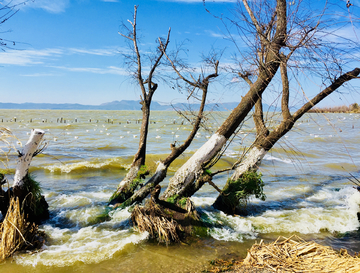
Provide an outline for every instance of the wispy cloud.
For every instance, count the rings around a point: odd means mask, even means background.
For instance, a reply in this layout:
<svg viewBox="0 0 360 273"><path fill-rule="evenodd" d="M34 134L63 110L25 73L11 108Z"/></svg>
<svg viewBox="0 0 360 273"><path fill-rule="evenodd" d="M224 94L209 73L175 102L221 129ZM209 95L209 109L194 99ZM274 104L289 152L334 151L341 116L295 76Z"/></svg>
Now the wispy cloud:
<svg viewBox="0 0 360 273"><path fill-rule="evenodd" d="M40 64L44 64L45 59L54 58L59 56L63 54L63 50L59 49L44 49L40 50L18 50L3 52L0 53L0 64L15 65L23 66L30 65Z"/></svg>
<svg viewBox="0 0 360 273"><path fill-rule="evenodd" d="M75 48L71 48L67 50L71 53L80 54L85 54L103 56L111 56L117 54L117 51L114 49L83 49Z"/></svg>
<svg viewBox="0 0 360 273"><path fill-rule="evenodd" d="M161 1L172 2L178 2L195 3L200 3L204 1L202 0L163 0ZM205 2L214 3L214 2L217 3L234 3L238 1L236 0L210 0Z"/></svg>
<svg viewBox="0 0 360 273"><path fill-rule="evenodd" d="M117 49L109 47L110 48L96 49L74 48L55 48L35 50L36 49L24 50L11 50L4 52L0 52L0 64L15 65L23 66L34 65L45 64L52 60L60 58L65 55L83 55L108 56L113 56L119 54Z"/></svg>
<svg viewBox="0 0 360 273"><path fill-rule="evenodd" d="M206 30L204 31L212 37L217 38L226 38L224 34L220 33L217 33L211 30Z"/></svg>
<svg viewBox="0 0 360 273"><path fill-rule="evenodd" d="M24 74L20 76L27 77L46 77L55 76L59 76L59 74L49 73L35 73L31 74Z"/></svg>
<svg viewBox="0 0 360 273"><path fill-rule="evenodd" d="M124 75L128 75L129 73L124 69L119 67L113 66L109 66L105 68L84 67L75 67L55 66L50 66L50 67L59 69L72 72L81 72L99 74L105 74Z"/></svg>
<svg viewBox="0 0 360 273"><path fill-rule="evenodd" d="M71 0L38 0L34 1L30 0L7 0L2 3L4 4L15 5L17 4L19 8L24 9L31 8L42 9L48 12L53 13L59 13L64 12L69 5L70 1Z"/></svg>

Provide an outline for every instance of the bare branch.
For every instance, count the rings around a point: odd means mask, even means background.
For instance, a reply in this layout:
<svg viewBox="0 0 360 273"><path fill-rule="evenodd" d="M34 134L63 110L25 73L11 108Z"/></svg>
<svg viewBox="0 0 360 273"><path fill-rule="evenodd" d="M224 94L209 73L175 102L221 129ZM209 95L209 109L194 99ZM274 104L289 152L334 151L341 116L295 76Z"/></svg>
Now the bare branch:
<svg viewBox="0 0 360 273"><path fill-rule="evenodd" d="M291 116L289 108L289 81L287 71L287 64L286 60L285 60L281 62L280 67L282 82L282 97L281 106L283 118L284 120L290 118Z"/></svg>

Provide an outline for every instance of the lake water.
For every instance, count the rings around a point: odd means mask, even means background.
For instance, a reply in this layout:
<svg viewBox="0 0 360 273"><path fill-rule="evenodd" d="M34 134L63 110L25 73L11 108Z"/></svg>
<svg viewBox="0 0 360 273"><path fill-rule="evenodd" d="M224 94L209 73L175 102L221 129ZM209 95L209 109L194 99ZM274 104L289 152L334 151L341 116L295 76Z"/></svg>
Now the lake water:
<svg viewBox="0 0 360 273"><path fill-rule="evenodd" d="M275 240L279 235L288 236L296 234L305 239L332 246L337 249L346 248L351 253L360 252L360 237L358 216L360 195L349 180L350 173L359 178L360 154L360 114L308 114L266 155L260 167L265 185L266 201L252 199L248 207L249 216L228 216L210 207L218 193L206 184L192 199L197 207L209 220L218 224L216 228L209 229L207 238L197 238L190 244L164 246L147 240L147 234L135 231L129 222L130 211L126 210L115 210L110 212L111 220L98 223L97 217L107 211L107 202L129 167L138 144L141 113L137 111L72 111L38 110L1 110L0 125L10 128L18 138L13 144L20 149L20 143L25 144L32 128L44 129L48 146L44 153L33 159L31 172L40 183L50 207L51 218L40 227L49 235L42 250L35 253L21 253L0 265L0 272L200 272L212 259L228 257L234 254L245 257L247 249L257 240ZM170 152L170 143L181 143L190 131L189 122L174 112L155 112L152 115L149 135L147 165L154 170L157 162ZM206 127L201 129L186 154L174 162L168 174L167 180L181 164L204 143L229 113L223 112L208 113ZM247 120L216 168L231 166L244 147L249 145L254 137L253 121ZM230 174L224 173L213 181L221 188ZM13 152L9 158L9 169L13 170L17 155ZM275 126L278 122L275 114L268 121ZM168 180L161 184L164 191Z"/></svg>

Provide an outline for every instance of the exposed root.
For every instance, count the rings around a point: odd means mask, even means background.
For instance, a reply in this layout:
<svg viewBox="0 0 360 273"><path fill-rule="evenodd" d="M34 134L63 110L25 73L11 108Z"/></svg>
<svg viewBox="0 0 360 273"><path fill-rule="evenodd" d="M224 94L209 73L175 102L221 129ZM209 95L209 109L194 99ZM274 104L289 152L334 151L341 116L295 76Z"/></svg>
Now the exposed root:
<svg viewBox="0 0 360 273"><path fill-rule="evenodd" d="M155 203L151 198L146 207L140 207L136 205L132 213L131 217L132 221L137 227L140 232L148 231L152 238L157 238L159 242L167 244L171 242L179 242L180 240L178 233L180 227L177 222L173 219L169 219L162 214L164 214L159 205Z"/></svg>
<svg viewBox="0 0 360 273"><path fill-rule="evenodd" d="M243 263L243 266L247 266L266 269L275 272L320 272L324 273L329 272L360 272L360 259L349 255L345 249L337 252L328 246L323 246L313 242L307 242L295 235L294 235L289 238L279 237L275 242L268 244L264 244L262 241L258 244L254 244L250 250L248 250L248 254Z"/></svg>
<svg viewBox="0 0 360 273"><path fill-rule="evenodd" d="M9 207L6 215L2 223L0 223L0 261L1 261L9 257L19 250L23 250L35 248L39 247L43 242L39 236L38 226L33 223L27 222L25 217L21 210L18 198L11 198Z"/></svg>

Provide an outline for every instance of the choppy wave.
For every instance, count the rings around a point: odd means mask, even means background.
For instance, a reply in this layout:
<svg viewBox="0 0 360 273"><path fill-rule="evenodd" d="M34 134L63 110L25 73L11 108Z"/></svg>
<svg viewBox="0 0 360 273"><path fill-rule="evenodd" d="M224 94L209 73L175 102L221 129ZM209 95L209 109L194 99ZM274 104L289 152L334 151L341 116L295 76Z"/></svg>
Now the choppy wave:
<svg viewBox="0 0 360 273"><path fill-rule="evenodd" d="M105 169L112 170L127 169L129 166L129 164L124 164L123 160L115 158L110 158L112 159L97 160L89 161L83 161L71 163L58 163L44 167L44 169L54 173L62 173L81 172L85 172L94 169Z"/></svg>
<svg viewBox="0 0 360 273"><path fill-rule="evenodd" d="M44 246L41 252L32 255L24 254L16 256L15 260L17 264L35 266L41 264L47 266L70 266L76 263L81 262L88 264L94 263L98 263L111 258L128 244L136 244L148 238L148 234L145 232L140 234L129 230L112 230L91 226L83 228L75 232L68 230L61 229L50 226L44 226L44 230L50 237L51 244Z"/></svg>
<svg viewBox="0 0 360 273"><path fill-rule="evenodd" d="M280 158L267 154L266 154L263 159L263 160L268 161L276 161L288 164L293 164L292 160L285 158Z"/></svg>

